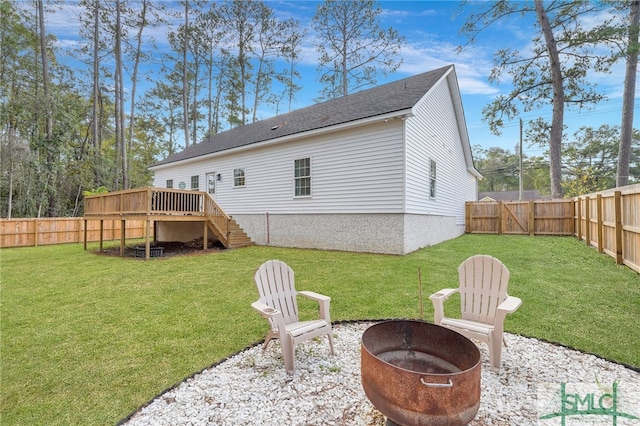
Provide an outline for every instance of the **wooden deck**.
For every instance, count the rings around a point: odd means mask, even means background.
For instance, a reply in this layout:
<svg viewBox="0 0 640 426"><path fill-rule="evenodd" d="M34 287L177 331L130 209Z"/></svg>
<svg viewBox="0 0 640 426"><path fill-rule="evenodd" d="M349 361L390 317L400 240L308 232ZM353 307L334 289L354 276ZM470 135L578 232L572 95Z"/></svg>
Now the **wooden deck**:
<svg viewBox="0 0 640 426"><path fill-rule="evenodd" d="M158 221L189 222L203 222L203 233L204 249L207 249L208 233L210 229L226 248L234 248L252 245L252 241L233 219L222 210L211 196L206 192L148 187L87 196L84 203L85 210L84 217L85 221L90 219L109 220L118 219L122 221L121 254L124 253L125 230L127 220L146 220L146 254L145 258L149 258L151 242L151 223ZM102 250L102 236L99 243Z"/></svg>

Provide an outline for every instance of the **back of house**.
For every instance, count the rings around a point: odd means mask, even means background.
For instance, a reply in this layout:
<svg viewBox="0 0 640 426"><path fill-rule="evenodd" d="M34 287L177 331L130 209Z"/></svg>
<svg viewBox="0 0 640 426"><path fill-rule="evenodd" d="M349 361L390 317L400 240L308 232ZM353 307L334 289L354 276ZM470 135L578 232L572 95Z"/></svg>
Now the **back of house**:
<svg viewBox="0 0 640 426"><path fill-rule="evenodd" d="M478 173L473 166L469 141L454 66L442 68L233 129L213 136L157 163L152 167L155 186L207 191L227 214L231 215L255 243L262 245L398 254L403 254L461 235L464 231L464 202L476 199Z"/></svg>

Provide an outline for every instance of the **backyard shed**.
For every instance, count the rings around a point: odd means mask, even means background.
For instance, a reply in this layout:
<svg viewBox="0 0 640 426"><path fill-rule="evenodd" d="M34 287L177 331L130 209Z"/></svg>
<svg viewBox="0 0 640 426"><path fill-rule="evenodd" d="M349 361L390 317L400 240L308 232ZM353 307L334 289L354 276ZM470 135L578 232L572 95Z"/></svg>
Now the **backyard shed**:
<svg viewBox="0 0 640 426"><path fill-rule="evenodd" d="M465 201L476 200L478 173L474 167L455 69L452 65L219 133L166 158L152 166L155 187L188 189L208 192L222 209L234 219L255 243L262 245L398 254L403 254L459 236L464 232ZM161 223L157 234L170 233L170 223Z"/></svg>

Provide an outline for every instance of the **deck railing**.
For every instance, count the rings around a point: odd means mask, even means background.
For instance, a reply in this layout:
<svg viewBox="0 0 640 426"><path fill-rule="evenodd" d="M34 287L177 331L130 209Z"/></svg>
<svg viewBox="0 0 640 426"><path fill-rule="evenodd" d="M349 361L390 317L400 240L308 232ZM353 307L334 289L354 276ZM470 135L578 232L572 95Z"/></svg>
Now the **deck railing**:
<svg viewBox="0 0 640 426"><path fill-rule="evenodd" d="M144 216L202 216L207 218L225 240L228 238L230 217L226 214L209 194L205 192L185 190L148 187L87 196L85 200L85 217Z"/></svg>
<svg viewBox="0 0 640 426"><path fill-rule="evenodd" d="M194 191L146 187L148 188L143 188L112 192L104 194L90 195L85 198L85 216L99 216L152 215L176 215L197 214L204 215L203 200L207 193Z"/></svg>
<svg viewBox="0 0 640 426"><path fill-rule="evenodd" d="M229 238L229 225L231 218L222 210L211 196L207 193L205 193L204 202L204 212L206 216L213 225L224 237L227 241Z"/></svg>

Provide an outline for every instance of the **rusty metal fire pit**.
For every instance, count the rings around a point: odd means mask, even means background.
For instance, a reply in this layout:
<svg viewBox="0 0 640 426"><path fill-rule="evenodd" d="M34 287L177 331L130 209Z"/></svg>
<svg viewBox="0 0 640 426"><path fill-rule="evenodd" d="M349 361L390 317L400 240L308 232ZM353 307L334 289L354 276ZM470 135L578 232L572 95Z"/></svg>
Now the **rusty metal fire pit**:
<svg viewBox="0 0 640 426"><path fill-rule="evenodd" d="M366 396L377 409L388 418L388 423L406 426L439 425L467 425L476 415L480 406L481 383L481 362L480 353L476 345L464 336L447 328L416 320L390 320L373 325L363 332L361 348L361 380Z"/></svg>

